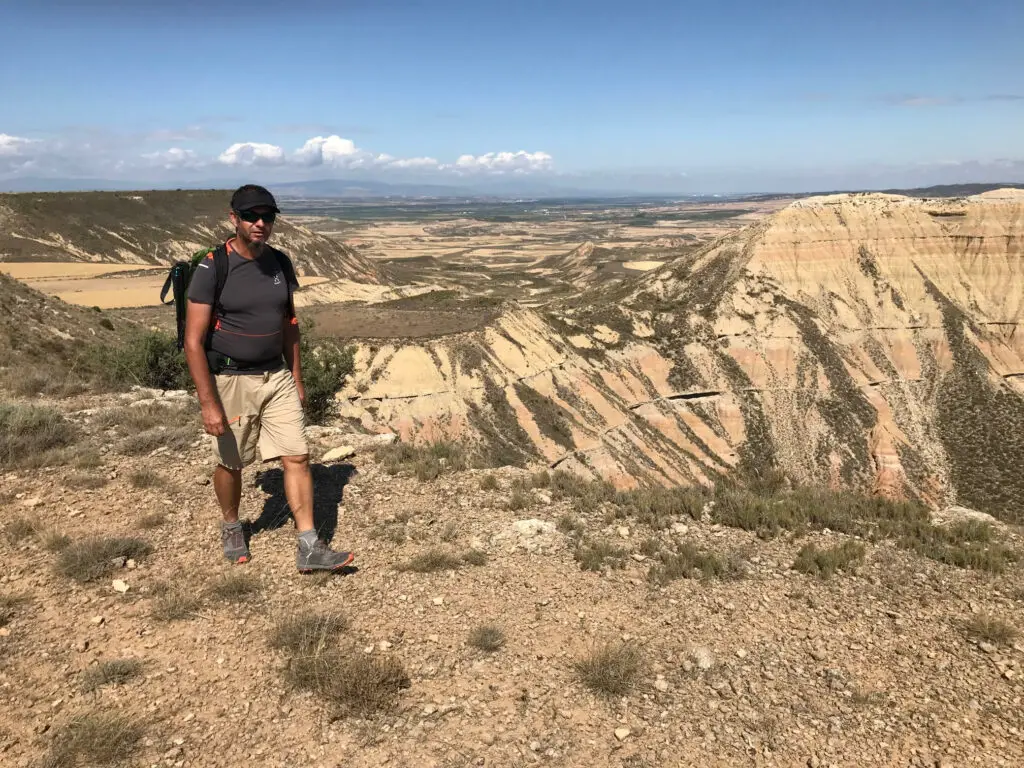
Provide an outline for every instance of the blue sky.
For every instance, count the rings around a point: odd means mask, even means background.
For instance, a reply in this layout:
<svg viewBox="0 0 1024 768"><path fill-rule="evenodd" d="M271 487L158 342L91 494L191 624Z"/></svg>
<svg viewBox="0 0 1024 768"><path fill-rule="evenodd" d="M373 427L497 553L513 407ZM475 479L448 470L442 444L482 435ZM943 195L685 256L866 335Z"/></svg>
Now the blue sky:
<svg viewBox="0 0 1024 768"><path fill-rule="evenodd" d="M522 0L511 4L456 0L221 2L138 3L127 0L0 0L0 183L18 177L126 179L151 184L335 178L450 184L482 188L507 184L693 193L880 187L968 181L1024 181L1024 1L868 0L845 4L798 0L719 0L715 2Z"/></svg>

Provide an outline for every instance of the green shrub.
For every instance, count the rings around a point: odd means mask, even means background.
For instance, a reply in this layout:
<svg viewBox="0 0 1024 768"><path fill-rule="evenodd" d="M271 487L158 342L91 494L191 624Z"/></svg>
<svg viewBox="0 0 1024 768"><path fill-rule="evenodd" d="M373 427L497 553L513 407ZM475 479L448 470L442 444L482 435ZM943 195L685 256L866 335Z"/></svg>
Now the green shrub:
<svg viewBox="0 0 1024 768"><path fill-rule="evenodd" d="M119 345L90 346L82 354L82 362L101 384L110 389L116 390L127 389L134 385L165 390L177 390L188 389L192 384L183 352L177 349L175 337L158 331L148 331L133 334Z"/></svg>
<svg viewBox="0 0 1024 768"><path fill-rule="evenodd" d="M300 354L302 365L302 374L305 393L305 410L308 422L312 424L325 424L337 414L337 403L335 396L342 388L346 378L354 371L354 348L350 347L339 349L331 343L315 341L312 335L312 323L307 321L303 325L300 341Z"/></svg>

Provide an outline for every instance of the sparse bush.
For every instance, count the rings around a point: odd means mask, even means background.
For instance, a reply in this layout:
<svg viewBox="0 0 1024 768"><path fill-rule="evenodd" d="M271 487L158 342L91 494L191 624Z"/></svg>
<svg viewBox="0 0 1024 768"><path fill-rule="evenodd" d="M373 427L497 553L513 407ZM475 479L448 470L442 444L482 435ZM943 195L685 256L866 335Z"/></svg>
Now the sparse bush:
<svg viewBox="0 0 1024 768"><path fill-rule="evenodd" d="M181 424L182 420L195 416L196 410L192 403L184 404L158 402L141 406L123 406L105 409L94 416L93 421L97 426L105 428L117 427L134 432L144 431L171 424Z"/></svg>
<svg viewBox="0 0 1024 768"><path fill-rule="evenodd" d="M452 542L457 539L459 531L459 525L454 521L448 521L442 528L438 537L444 542Z"/></svg>
<svg viewBox="0 0 1024 768"><path fill-rule="evenodd" d="M532 475L530 480L532 488L546 488L550 486L551 482L551 477L547 470L543 470Z"/></svg>
<svg viewBox="0 0 1024 768"><path fill-rule="evenodd" d="M724 557L711 553L701 551L691 544L685 542L674 551L669 552L659 551L656 556L659 561L649 569L648 578L654 583L663 585L680 578L694 578L730 580L744 578L744 571L737 558Z"/></svg>
<svg viewBox="0 0 1024 768"><path fill-rule="evenodd" d="M1013 644L1020 634L1014 626L990 615L976 614L963 624L964 630L970 635L980 640L994 644L1008 646Z"/></svg>
<svg viewBox="0 0 1024 768"><path fill-rule="evenodd" d="M69 447L76 440L77 430L57 411L50 408L0 403L0 467L40 466L46 464L58 449Z"/></svg>
<svg viewBox="0 0 1024 768"><path fill-rule="evenodd" d="M277 620L270 637L270 647L287 651L296 656L305 656L314 655L333 645L337 636L348 627L348 620L340 613L329 613L303 612L288 615Z"/></svg>
<svg viewBox="0 0 1024 768"><path fill-rule="evenodd" d="M467 468L467 458L462 447L455 443L442 441L423 445L414 445L406 443L397 443L378 449L377 455L387 473L395 476L405 470L410 470L422 482L431 481L446 471L459 471Z"/></svg>
<svg viewBox="0 0 1024 768"><path fill-rule="evenodd" d="M99 475L81 472L76 472L68 477L65 481L66 486L73 489L86 490L95 490L103 487L108 483L108 479Z"/></svg>
<svg viewBox="0 0 1024 768"><path fill-rule="evenodd" d="M618 509L616 517L629 517L655 530L661 530L668 527L675 518L683 516L699 520L708 497L698 488L672 488L652 487L617 493L613 499Z"/></svg>
<svg viewBox="0 0 1024 768"><path fill-rule="evenodd" d="M417 555L407 562L399 565L398 569L402 571L410 571L420 573L426 573L461 568L465 561L444 548L436 547L427 550Z"/></svg>
<svg viewBox="0 0 1024 768"><path fill-rule="evenodd" d="M499 483L496 477L491 474L487 474L481 477L479 486L482 491L493 491L499 489Z"/></svg>
<svg viewBox="0 0 1024 768"><path fill-rule="evenodd" d="M93 712L75 716L56 732L43 762L44 768L72 768L79 765L105 765L126 761L133 756L145 729L141 723L121 713Z"/></svg>
<svg viewBox="0 0 1024 768"><path fill-rule="evenodd" d="M182 620L195 617L202 605L202 598L189 588L174 586L158 590L151 611L151 615L154 620L162 622L169 622Z"/></svg>
<svg viewBox="0 0 1024 768"><path fill-rule="evenodd" d="M147 469L139 469L130 473L128 477L129 482L132 487L138 489L148 489L162 486L164 482L163 478L153 470Z"/></svg>
<svg viewBox="0 0 1024 768"><path fill-rule="evenodd" d="M520 511L529 507L532 505L532 499L530 495L516 488L511 495L507 504L507 508L511 511Z"/></svg>
<svg viewBox="0 0 1024 768"><path fill-rule="evenodd" d="M9 541L16 544L27 538L33 537L36 533L36 523L32 519L25 516L18 516L7 523L4 528L5 534Z"/></svg>
<svg viewBox="0 0 1024 768"><path fill-rule="evenodd" d="M620 643L609 643L593 649L587 656L575 662L575 669L584 684L594 692L608 696L623 696L630 692L642 668L642 654L636 646Z"/></svg>
<svg viewBox="0 0 1024 768"><path fill-rule="evenodd" d="M45 528L38 533L38 539L41 546L46 550L50 552L62 552L70 546L72 541L70 536L54 528Z"/></svg>
<svg viewBox="0 0 1024 768"><path fill-rule="evenodd" d="M106 685L121 685L141 675L143 671L143 663L136 659L127 658L110 660L88 668L82 674L81 683L83 691L90 692Z"/></svg>
<svg viewBox="0 0 1024 768"><path fill-rule="evenodd" d="M848 540L827 549L820 549L812 542L802 547L792 567L797 571L827 579L840 570L847 570L851 565L863 561L865 554L864 545L858 542Z"/></svg>
<svg viewBox="0 0 1024 768"><path fill-rule="evenodd" d="M104 576L119 568L118 561L129 559L140 560L152 552L150 545L143 540L132 538L93 538L72 544L59 555L57 562L57 570L60 575L84 583Z"/></svg>
<svg viewBox="0 0 1024 768"><path fill-rule="evenodd" d="M400 662L393 658L368 655L354 649L345 654L337 649L329 648L317 653L291 658L286 675L291 684L300 689L309 690L326 699L343 712L365 715L387 708L393 701L400 690L410 686L410 679Z"/></svg>
<svg viewBox="0 0 1024 768"><path fill-rule="evenodd" d="M580 565L581 569L589 571L600 571L604 568L620 569L624 567L628 552L624 549L616 546L605 540L587 540L580 543L574 551L574 558Z"/></svg>
<svg viewBox="0 0 1024 768"><path fill-rule="evenodd" d="M0 596L0 627L3 627L10 623L14 616L18 607L29 601L26 595L5 594Z"/></svg>
<svg viewBox="0 0 1024 768"><path fill-rule="evenodd" d="M483 566L487 564L488 560L487 554L482 551L474 549L470 549L462 554L463 561L473 566Z"/></svg>
<svg viewBox="0 0 1024 768"><path fill-rule="evenodd" d="M158 427L129 435L116 444L116 450L123 455L138 456L149 454L158 448L166 448L171 451L183 451L190 447L195 440L197 435L196 429L184 426Z"/></svg>
<svg viewBox="0 0 1024 768"><path fill-rule="evenodd" d="M145 530L157 528L163 526L167 520L166 512L157 512L149 513L140 518L137 523L138 527Z"/></svg>
<svg viewBox="0 0 1024 768"><path fill-rule="evenodd" d="M262 583L252 574L237 572L230 572L216 581L211 589L212 594L218 599L230 602L239 602L256 595L262 591Z"/></svg>
<svg viewBox="0 0 1024 768"><path fill-rule="evenodd" d="M171 335L156 330L133 334L119 345L92 345L83 349L80 365L95 376L100 384L112 390L125 390L134 385L164 390L183 390L191 387L191 380L183 352L177 349L176 339Z"/></svg>
<svg viewBox="0 0 1024 768"><path fill-rule="evenodd" d="M314 340L312 333L312 322L304 321L300 344L300 353L305 394L305 415L310 424L325 424L336 416L338 405L335 395L343 388L346 378L354 371L354 347L339 349L333 344Z"/></svg>
<svg viewBox="0 0 1024 768"><path fill-rule="evenodd" d="M468 641L471 646L485 652L492 653L503 647L506 641L506 636L504 630L498 626L489 624L475 627L470 633Z"/></svg>
<svg viewBox="0 0 1024 768"><path fill-rule="evenodd" d="M557 529L561 532L567 535L580 536L583 534L585 527L584 523L574 515L567 513L560 516L557 522Z"/></svg>

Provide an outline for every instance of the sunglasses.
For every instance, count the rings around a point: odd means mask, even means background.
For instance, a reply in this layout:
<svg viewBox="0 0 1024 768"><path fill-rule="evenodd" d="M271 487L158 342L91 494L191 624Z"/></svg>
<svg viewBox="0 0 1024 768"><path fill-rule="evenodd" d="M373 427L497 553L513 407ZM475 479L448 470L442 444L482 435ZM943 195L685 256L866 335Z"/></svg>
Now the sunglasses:
<svg viewBox="0 0 1024 768"><path fill-rule="evenodd" d="M265 224L272 224L275 222L277 214L275 212L259 213L252 211L242 211L235 214L244 221L250 223L255 223L262 219Z"/></svg>

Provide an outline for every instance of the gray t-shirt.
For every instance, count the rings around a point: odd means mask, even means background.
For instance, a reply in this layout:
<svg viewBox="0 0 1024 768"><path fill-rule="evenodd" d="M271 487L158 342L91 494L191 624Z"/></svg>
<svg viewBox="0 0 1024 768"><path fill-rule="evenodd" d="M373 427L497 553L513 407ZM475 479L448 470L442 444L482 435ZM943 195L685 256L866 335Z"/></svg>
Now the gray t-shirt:
<svg viewBox="0 0 1024 768"><path fill-rule="evenodd" d="M285 319L291 316L289 292L298 289L297 281L287 285L276 254L287 260L287 256L268 245L257 259L246 259L228 247L228 273L220 297L221 313L215 306L210 347L217 352L242 363L257 364L283 362L283 327ZM212 255L197 266L188 288L188 300L213 305L216 285L216 272Z"/></svg>

